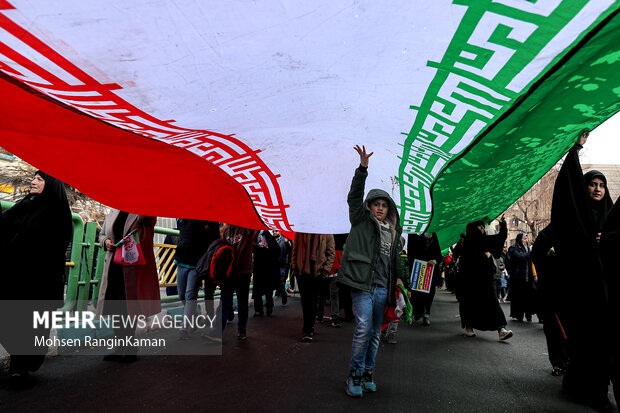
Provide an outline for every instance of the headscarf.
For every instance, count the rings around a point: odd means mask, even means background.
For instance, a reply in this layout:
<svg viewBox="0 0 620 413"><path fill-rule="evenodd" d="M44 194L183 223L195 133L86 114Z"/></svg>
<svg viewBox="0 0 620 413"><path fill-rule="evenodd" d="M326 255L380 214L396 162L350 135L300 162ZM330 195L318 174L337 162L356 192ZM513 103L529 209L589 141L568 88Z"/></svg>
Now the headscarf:
<svg viewBox="0 0 620 413"><path fill-rule="evenodd" d="M482 253L485 249L485 240L486 234L482 233L478 228L480 225L484 225L484 221L480 220L467 224L465 238L463 244L463 252L468 255L473 253L478 254Z"/></svg>
<svg viewBox="0 0 620 413"><path fill-rule="evenodd" d="M54 237L57 243L66 245L71 240L72 232L72 218L63 182L40 170L34 174L41 176L46 183L41 194L29 194L4 213L4 218L9 227L8 235L12 241L20 240L25 241L35 233L44 236L46 231L48 237ZM36 239L42 236L35 236Z"/></svg>
<svg viewBox="0 0 620 413"><path fill-rule="evenodd" d="M609 193L607 186L607 180L605 176L602 172L595 170L591 170L583 175L586 189L594 178L599 178L605 183L605 195L601 201L595 201L590 198L590 204L592 209L595 226L599 232L601 231L606 217L613 206L613 202Z"/></svg>
<svg viewBox="0 0 620 413"><path fill-rule="evenodd" d="M3 241L4 247L0 252L0 257L5 266L6 274L13 274L3 280L6 287L0 297L7 299L54 300L62 300L64 283L63 278L65 262L65 253L72 236L72 219L63 183L42 171L36 171L46 182L41 194L30 194L3 213ZM19 273L19 277L13 276Z"/></svg>
<svg viewBox="0 0 620 413"><path fill-rule="evenodd" d="M485 234L482 233L478 228L480 225L485 226L484 221L480 220L478 221L472 222L466 225L466 232L465 239L467 243L467 240L479 240L483 238Z"/></svg>

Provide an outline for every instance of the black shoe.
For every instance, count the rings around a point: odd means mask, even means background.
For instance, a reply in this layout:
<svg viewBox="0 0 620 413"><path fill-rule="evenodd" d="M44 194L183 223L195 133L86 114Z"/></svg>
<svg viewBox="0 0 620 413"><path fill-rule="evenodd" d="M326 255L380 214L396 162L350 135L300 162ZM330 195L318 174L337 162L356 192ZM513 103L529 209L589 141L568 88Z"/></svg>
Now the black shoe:
<svg viewBox="0 0 620 413"><path fill-rule="evenodd" d="M566 372L566 370L560 367L556 366L554 366L551 374L554 376L563 376Z"/></svg>
<svg viewBox="0 0 620 413"><path fill-rule="evenodd" d="M116 347L112 352L113 353L108 354L103 357L103 361L110 362L120 362L122 358L123 354L123 348Z"/></svg>
<svg viewBox="0 0 620 413"><path fill-rule="evenodd" d="M286 293L285 292L282 296L282 305L286 305L288 301L288 294Z"/></svg>
<svg viewBox="0 0 620 413"><path fill-rule="evenodd" d="M234 317L234 312L230 312L227 316L227 321L233 321Z"/></svg>
<svg viewBox="0 0 620 413"><path fill-rule="evenodd" d="M6 389L11 390L17 391L24 390L30 388L34 385L34 379L27 373L14 373L10 375Z"/></svg>
<svg viewBox="0 0 620 413"><path fill-rule="evenodd" d="M267 307L266 311L266 315L269 316L271 316L273 312L273 307Z"/></svg>
<svg viewBox="0 0 620 413"><path fill-rule="evenodd" d="M308 334L304 334L302 337L302 342L309 343L315 342L314 341L314 339L312 335Z"/></svg>
<svg viewBox="0 0 620 413"><path fill-rule="evenodd" d="M257 318L263 317L265 315L261 312L255 312L254 317Z"/></svg>
<svg viewBox="0 0 620 413"><path fill-rule="evenodd" d="M430 322L429 317L423 317L423 321L422 325L425 326L430 326Z"/></svg>
<svg viewBox="0 0 620 413"><path fill-rule="evenodd" d="M138 358L137 359L137 355L133 354L129 354L127 355L123 355L120 361L122 363L128 364L136 362Z"/></svg>
<svg viewBox="0 0 620 413"><path fill-rule="evenodd" d="M332 317L331 324L332 327L336 328L340 328L342 327L342 323L339 318L340 317Z"/></svg>

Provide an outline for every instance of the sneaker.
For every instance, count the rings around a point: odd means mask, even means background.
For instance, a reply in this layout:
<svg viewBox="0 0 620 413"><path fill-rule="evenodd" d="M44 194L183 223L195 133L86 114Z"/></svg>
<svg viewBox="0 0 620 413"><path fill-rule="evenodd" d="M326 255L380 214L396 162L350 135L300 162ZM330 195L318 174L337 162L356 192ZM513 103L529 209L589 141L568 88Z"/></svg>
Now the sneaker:
<svg viewBox="0 0 620 413"><path fill-rule="evenodd" d="M396 334L390 333L387 335L387 343L390 344L397 344Z"/></svg>
<svg viewBox="0 0 620 413"><path fill-rule="evenodd" d="M362 377L362 390L365 392L376 392L377 390L376 384L374 383L372 375L372 371L365 371Z"/></svg>
<svg viewBox="0 0 620 413"><path fill-rule="evenodd" d="M474 337L477 335L473 332L475 331L471 328L465 328L465 329L463 334L467 337Z"/></svg>
<svg viewBox="0 0 620 413"><path fill-rule="evenodd" d="M430 326L430 322L429 317L425 316L423 317L423 321L422 325L425 326Z"/></svg>
<svg viewBox="0 0 620 413"><path fill-rule="evenodd" d="M317 317L316 320L317 323L322 324L324 323L324 318L322 317Z"/></svg>
<svg viewBox="0 0 620 413"><path fill-rule="evenodd" d="M245 332L238 332L237 337L238 340L246 340L247 338L247 336Z"/></svg>
<svg viewBox="0 0 620 413"><path fill-rule="evenodd" d="M302 337L302 341L306 343L312 343L314 340L313 336L309 334L304 334Z"/></svg>
<svg viewBox="0 0 620 413"><path fill-rule="evenodd" d="M332 317L331 326L335 328L340 328L342 327L342 323L339 318L340 317Z"/></svg>
<svg viewBox="0 0 620 413"><path fill-rule="evenodd" d="M513 331L511 330L506 330L503 326L499 331L499 340L506 340L512 337L513 335Z"/></svg>
<svg viewBox="0 0 620 413"><path fill-rule="evenodd" d="M363 393L361 381L361 377L355 375L355 377L352 372L346 380L346 392L348 396L359 398L363 397Z"/></svg>
<svg viewBox="0 0 620 413"><path fill-rule="evenodd" d="M264 314L261 312L255 312L254 317L257 318L264 317Z"/></svg>

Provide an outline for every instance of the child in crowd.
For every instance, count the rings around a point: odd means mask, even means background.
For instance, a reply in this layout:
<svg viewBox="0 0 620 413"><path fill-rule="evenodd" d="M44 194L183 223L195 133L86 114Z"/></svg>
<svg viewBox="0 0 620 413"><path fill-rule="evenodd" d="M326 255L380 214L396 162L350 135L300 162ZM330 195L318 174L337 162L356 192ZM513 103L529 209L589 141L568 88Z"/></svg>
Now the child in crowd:
<svg viewBox="0 0 620 413"><path fill-rule="evenodd" d="M400 264L400 253L402 249L400 242L401 229L398 211L394 202L387 192L379 189L372 189L364 201L364 190L370 156L364 147L355 146L360 158L360 166L356 169L348 196L349 214L351 229L343 255L339 272L339 283L352 287L352 298L356 321L356 326L353 338L349 375L346 381L346 393L352 397L363 397L363 391L372 392L378 390L372 377L386 305L395 306L397 284L406 284L407 280Z"/></svg>

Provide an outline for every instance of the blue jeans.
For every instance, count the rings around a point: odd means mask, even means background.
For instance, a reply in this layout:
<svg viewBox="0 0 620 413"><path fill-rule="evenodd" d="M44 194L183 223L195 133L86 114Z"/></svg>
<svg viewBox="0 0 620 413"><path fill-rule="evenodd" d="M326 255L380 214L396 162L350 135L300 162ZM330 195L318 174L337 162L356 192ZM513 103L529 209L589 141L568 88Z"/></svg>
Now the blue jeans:
<svg viewBox="0 0 620 413"><path fill-rule="evenodd" d="M193 318L197 315L197 299L200 282L195 268L189 268L179 265L177 268L177 286L179 297L184 305L184 318L182 330L186 330L185 320Z"/></svg>
<svg viewBox="0 0 620 413"><path fill-rule="evenodd" d="M381 331L387 300L387 289L374 285L370 292L355 290L352 291L352 298L356 321L356 326L353 337L352 348L352 355L350 365L350 371L356 371L356 375L375 368L375 358L379 345Z"/></svg>

